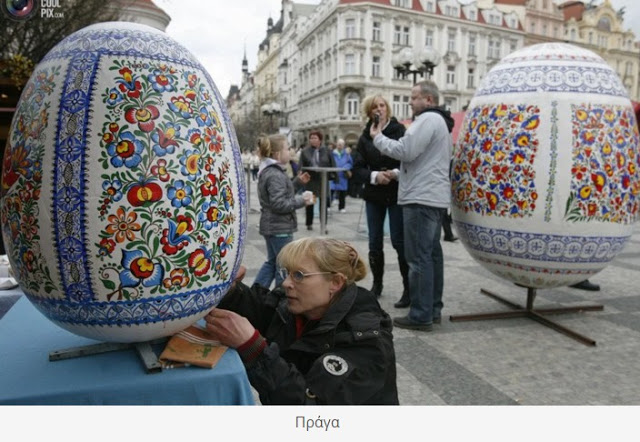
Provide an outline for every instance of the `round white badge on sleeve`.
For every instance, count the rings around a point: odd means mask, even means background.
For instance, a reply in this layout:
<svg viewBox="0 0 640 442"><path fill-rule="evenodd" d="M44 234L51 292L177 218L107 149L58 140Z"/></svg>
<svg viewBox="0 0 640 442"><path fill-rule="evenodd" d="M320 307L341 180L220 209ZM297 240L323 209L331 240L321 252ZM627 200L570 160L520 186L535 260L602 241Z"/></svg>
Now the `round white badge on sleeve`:
<svg viewBox="0 0 640 442"><path fill-rule="evenodd" d="M323 365L326 371L333 375L338 376L342 375L348 371L348 365L346 361L342 357L335 355L326 355L323 359Z"/></svg>

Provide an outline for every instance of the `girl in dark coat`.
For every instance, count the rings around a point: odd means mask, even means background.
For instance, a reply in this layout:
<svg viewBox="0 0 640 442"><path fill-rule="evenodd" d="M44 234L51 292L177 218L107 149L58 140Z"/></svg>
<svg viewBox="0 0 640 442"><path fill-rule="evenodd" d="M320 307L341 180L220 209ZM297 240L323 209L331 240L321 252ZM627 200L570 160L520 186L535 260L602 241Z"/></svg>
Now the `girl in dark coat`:
<svg viewBox="0 0 640 442"><path fill-rule="evenodd" d="M366 203L366 209L369 239L369 262L373 277L372 292L379 297L383 288L384 260L383 243L385 217L389 214L389 226L392 245L396 251L403 282L403 292L400 300L393 305L398 308L408 307L410 303L408 288L408 265L404 257L404 249L402 208L397 205L398 181L400 162L380 153L374 146L369 131L374 119L378 118L384 135L395 140L399 139L405 134L405 127L393 117L387 100L379 95L365 98L362 108L368 119L367 123L359 140L354 156L353 179L365 184L362 196Z"/></svg>

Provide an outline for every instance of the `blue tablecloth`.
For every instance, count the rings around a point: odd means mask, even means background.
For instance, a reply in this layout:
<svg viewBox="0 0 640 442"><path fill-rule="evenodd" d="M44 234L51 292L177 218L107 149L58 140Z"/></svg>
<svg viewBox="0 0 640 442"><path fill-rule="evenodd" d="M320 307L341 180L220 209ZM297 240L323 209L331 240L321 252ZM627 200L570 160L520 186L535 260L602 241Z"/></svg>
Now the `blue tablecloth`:
<svg viewBox="0 0 640 442"><path fill-rule="evenodd" d="M135 350L126 350L52 362L47 359L50 352L80 346L96 344L96 341L74 335L55 325L34 308L23 295L0 321L0 404L75 405L247 405L254 404L253 396L244 367L236 351L229 348L213 369L194 367L179 368L148 375Z"/></svg>

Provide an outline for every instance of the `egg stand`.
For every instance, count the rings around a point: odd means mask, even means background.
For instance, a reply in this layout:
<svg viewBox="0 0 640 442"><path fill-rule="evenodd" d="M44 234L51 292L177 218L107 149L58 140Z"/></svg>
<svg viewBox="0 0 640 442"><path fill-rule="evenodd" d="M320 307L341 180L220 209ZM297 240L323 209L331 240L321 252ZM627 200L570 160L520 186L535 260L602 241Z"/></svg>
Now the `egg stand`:
<svg viewBox="0 0 640 442"><path fill-rule="evenodd" d="M153 350L152 346L166 343L169 338L162 338L154 340L136 343L110 343L108 342L84 346L74 347L62 350L49 352L49 361L52 362L110 352L134 349L144 365L147 374L152 374L161 372L163 367L158 359L158 355Z"/></svg>
<svg viewBox="0 0 640 442"><path fill-rule="evenodd" d="M547 318L542 315L550 315L581 312L588 311L603 311L603 305L588 305L572 307L565 307L541 309L534 309L534 302L536 294L536 288L527 287L518 285L527 289L527 297L526 308L520 305L512 302L486 289L480 289L481 293L513 309L513 311L501 311L475 314L455 315L451 315L449 318L451 322L516 318L526 317L533 320L552 329L576 340L588 346L596 346L596 341L586 336L582 335Z"/></svg>

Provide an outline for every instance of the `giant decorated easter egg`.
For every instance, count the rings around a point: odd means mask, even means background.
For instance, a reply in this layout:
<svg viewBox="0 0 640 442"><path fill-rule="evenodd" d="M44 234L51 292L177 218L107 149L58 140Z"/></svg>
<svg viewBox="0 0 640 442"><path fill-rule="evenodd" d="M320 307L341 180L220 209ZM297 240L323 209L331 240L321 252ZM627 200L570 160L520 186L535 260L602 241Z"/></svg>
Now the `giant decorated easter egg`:
<svg viewBox="0 0 640 442"><path fill-rule="evenodd" d="M453 202L452 213L457 230L466 248L475 259L493 273L513 282L532 288L549 288L572 284L587 279L601 270L621 251L629 239L639 210L640 184L640 163L638 127L628 94L615 71L599 56L590 51L567 44L549 43L526 47L507 56L488 72L468 107L453 158L452 181Z"/></svg>
<svg viewBox="0 0 640 442"><path fill-rule="evenodd" d="M238 144L224 104L209 74L189 51L162 32L143 25L118 22L89 26L65 38L41 60L23 91L12 122L2 170L1 216L3 237L11 265L26 296L47 318L73 333L98 340L121 342L139 342L170 335L189 326L210 311L228 290L240 264L246 227L245 188Z"/></svg>

